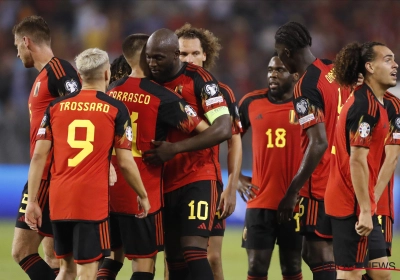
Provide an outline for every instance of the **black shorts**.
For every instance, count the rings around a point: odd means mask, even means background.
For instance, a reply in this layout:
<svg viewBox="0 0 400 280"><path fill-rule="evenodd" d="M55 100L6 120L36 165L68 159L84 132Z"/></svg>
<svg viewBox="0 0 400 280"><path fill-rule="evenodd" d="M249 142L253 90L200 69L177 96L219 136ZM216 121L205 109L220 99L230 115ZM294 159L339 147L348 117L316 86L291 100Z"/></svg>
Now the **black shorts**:
<svg viewBox="0 0 400 280"><path fill-rule="evenodd" d="M379 215L378 217L378 221L381 226L383 235L384 235L384 239L386 243L386 246L387 256L391 256L392 241L393 225L393 221L390 216L383 215Z"/></svg>
<svg viewBox="0 0 400 280"><path fill-rule="evenodd" d="M295 219L285 223L279 224L277 217L277 211L275 210L255 208L246 208L245 225L242 237L242 247L248 249L262 250L269 249L273 249L276 243L283 249L301 250L302 246L302 237L299 232L295 231L297 225Z"/></svg>
<svg viewBox="0 0 400 280"><path fill-rule="evenodd" d="M104 257L110 256L109 222L107 221L97 223L93 222L76 222L62 221L52 222L52 224L54 235L54 247L56 258L61 259L72 254L75 263L82 264L94 262Z"/></svg>
<svg viewBox="0 0 400 280"><path fill-rule="evenodd" d="M52 225L51 224L49 212L49 188L50 180L42 180L39 188L37 198L38 196L38 201L42 211L42 225L39 229L39 235L53 237ZM25 223L25 214L28 198L28 183L26 183L23 190L20 205L18 211L15 227L28 230L31 230L29 226Z"/></svg>
<svg viewBox="0 0 400 280"><path fill-rule="evenodd" d="M358 220L358 216L352 216L348 218L340 219L332 217L330 218L332 227L333 241L333 247L335 262L338 269L347 270L354 268L363 268L368 260L368 253L371 260L385 256L386 256L385 244L376 216L372 216L373 226L373 230L368 237L358 235L355 229L355 225Z"/></svg>
<svg viewBox="0 0 400 280"><path fill-rule="evenodd" d="M224 234L226 226L226 219L221 219L222 210L218 210L215 215L213 224L210 236L224 236ZM217 184L218 196L217 207L218 207L223 189L221 184Z"/></svg>
<svg viewBox="0 0 400 280"><path fill-rule="evenodd" d="M136 258L150 258L156 255L158 252L163 251L164 245L163 225L162 218L162 212L160 211L150 215L142 219L136 217L132 215L125 215L117 213L110 213L111 243L111 249L115 250L122 247L125 255L129 260Z"/></svg>
<svg viewBox="0 0 400 280"><path fill-rule="evenodd" d="M325 213L324 201L315 200L310 198L301 197L299 203L299 213L293 218L300 219L300 234L304 235L307 239L322 240L332 239L331 223L329 217Z"/></svg>
<svg viewBox="0 0 400 280"><path fill-rule="evenodd" d="M164 194L165 209L165 231L174 231L178 230L180 236L198 236L209 237L212 228L218 200L217 181L205 180L191 183L173 191Z"/></svg>

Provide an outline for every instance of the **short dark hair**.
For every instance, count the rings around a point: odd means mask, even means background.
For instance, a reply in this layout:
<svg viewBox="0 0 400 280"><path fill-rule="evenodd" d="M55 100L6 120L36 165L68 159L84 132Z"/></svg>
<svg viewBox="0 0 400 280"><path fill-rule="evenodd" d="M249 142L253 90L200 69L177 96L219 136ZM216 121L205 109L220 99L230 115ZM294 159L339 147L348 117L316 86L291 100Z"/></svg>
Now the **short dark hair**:
<svg viewBox="0 0 400 280"><path fill-rule="evenodd" d="M358 78L358 74L361 73L365 78L366 72L365 63L375 60L376 54L373 48L376 46L386 46L382 43L378 42L368 42L361 44L357 42L353 42L343 47L337 55L335 60L334 67L334 73L336 81L342 86L349 87L353 86L357 82Z"/></svg>
<svg viewBox="0 0 400 280"><path fill-rule="evenodd" d="M147 42L149 35L145 34L141 34L140 33L136 34L132 34L127 37L123 42L122 46L122 50L125 57L129 59L134 57L137 53L137 52L142 51Z"/></svg>
<svg viewBox="0 0 400 280"><path fill-rule="evenodd" d="M46 43L50 45L51 39L50 29L49 28L46 21L40 16L32 15L34 16L29 16L25 18L20 22L13 27L12 32L14 35L23 36L27 36L31 38L35 43Z"/></svg>
<svg viewBox="0 0 400 280"><path fill-rule="evenodd" d="M297 22L289 22L279 27L275 35L275 41L276 43L285 45L290 51L295 51L312 45L312 40L311 36L309 32L305 26Z"/></svg>
<svg viewBox="0 0 400 280"><path fill-rule="evenodd" d="M185 23L182 27L176 30L175 32L178 38L191 39L199 39L201 46L203 50L206 54L206 59L203 64L204 68L208 70L214 66L216 60L219 56L219 52L222 48L218 38L214 34L208 30L201 28L196 28L192 26L188 23Z"/></svg>
<svg viewBox="0 0 400 280"><path fill-rule="evenodd" d="M132 71L131 67L130 66L123 55L121 55L115 59L112 63L110 67L111 72L110 83L110 84L115 81L127 76L129 76Z"/></svg>

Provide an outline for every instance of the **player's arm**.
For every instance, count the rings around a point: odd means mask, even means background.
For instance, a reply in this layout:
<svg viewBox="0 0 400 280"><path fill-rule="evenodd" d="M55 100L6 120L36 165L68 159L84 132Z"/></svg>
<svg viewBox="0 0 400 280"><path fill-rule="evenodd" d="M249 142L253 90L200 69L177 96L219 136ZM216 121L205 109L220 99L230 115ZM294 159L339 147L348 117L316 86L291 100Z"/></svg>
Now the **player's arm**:
<svg viewBox="0 0 400 280"><path fill-rule="evenodd" d="M28 176L28 201L26 209L25 218L26 222L32 229L37 231L39 226L41 228L42 220L42 212L38 202L37 194L40 186L42 176L49 152L51 148L51 141L45 140L38 140L35 145L34 152L31 161Z"/></svg>
<svg viewBox="0 0 400 280"><path fill-rule="evenodd" d="M378 176L377 183L375 187L375 201L378 202L383 192L388 185L389 182L395 170L400 152L400 145L386 145L385 148L385 159L383 165L382 165Z"/></svg>
<svg viewBox="0 0 400 280"><path fill-rule="evenodd" d="M139 206L143 208L143 213L136 216L142 218L146 217L150 208L150 204L148 198L147 193L144 186L136 163L133 158L130 150L115 148L116 155L120 169L125 179L131 188L138 194Z"/></svg>
<svg viewBox="0 0 400 280"><path fill-rule="evenodd" d="M358 221L356 225L356 230L359 235L364 236L368 236L372 229L373 228L371 214L371 209L369 193L368 187L369 173L367 159L369 148L351 146L350 163L350 170L352 183L355 193L360 209L360 213Z"/></svg>

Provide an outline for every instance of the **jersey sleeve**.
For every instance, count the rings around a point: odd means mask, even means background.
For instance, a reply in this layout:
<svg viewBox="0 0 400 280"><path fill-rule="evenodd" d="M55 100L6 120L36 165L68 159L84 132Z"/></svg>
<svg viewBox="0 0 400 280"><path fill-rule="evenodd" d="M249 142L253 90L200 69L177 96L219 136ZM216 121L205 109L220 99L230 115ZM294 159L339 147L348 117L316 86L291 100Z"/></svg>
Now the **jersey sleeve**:
<svg viewBox="0 0 400 280"><path fill-rule="evenodd" d="M390 128L389 129L389 133L387 137L386 138L385 145L400 145L400 99L392 95L389 99L385 99L386 107L388 115Z"/></svg>
<svg viewBox="0 0 400 280"><path fill-rule="evenodd" d="M196 97L200 99L202 107L204 111L205 116L211 125L218 117L224 115L229 115L229 111L227 105L227 103L221 91L217 81L209 72L202 68L199 68L198 71L199 75L195 79L194 84Z"/></svg>
<svg viewBox="0 0 400 280"><path fill-rule="evenodd" d="M294 98L293 102L295 111L302 129L306 129L314 125L319 123L324 122L324 103L322 98L321 93L318 89L316 84L314 85L306 80L303 80L300 84L296 85L294 91Z"/></svg>
<svg viewBox="0 0 400 280"><path fill-rule="evenodd" d="M51 67L51 71L48 72L49 77L48 82L49 83L48 87L51 95L55 97L68 95L69 94L78 92L81 88L81 82L77 73L75 69L69 63L61 61L54 57L49 63Z"/></svg>
<svg viewBox="0 0 400 280"><path fill-rule="evenodd" d="M243 132L242 126L240 118L238 106L233 92L231 88L226 85L220 83L220 89L227 103L228 110L231 117L232 127L232 135L237 134Z"/></svg>
<svg viewBox="0 0 400 280"><path fill-rule="evenodd" d="M36 140L46 140L53 141L53 137L52 132L50 121L50 113L51 103L47 108L45 112L39 128L38 131L36 138Z"/></svg>
<svg viewBox="0 0 400 280"><path fill-rule="evenodd" d="M244 133L250 128L251 124L249 114L249 106L251 102L251 99L246 96L245 96L240 100L239 105L239 113L243 131Z"/></svg>
<svg viewBox="0 0 400 280"><path fill-rule="evenodd" d="M117 115L115 119L115 125L114 144L114 148L117 148L131 150L132 146L133 134L131 123L131 122L128 110L125 105L121 102L118 101L119 105L118 107L118 111Z"/></svg>
<svg viewBox="0 0 400 280"><path fill-rule="evenodd" d="M367 100L367 97L362 99L357 99L348 111L346 123L346 130L349 134L349 140L350 146L369 148L370 146L373 135L373 130L379 120L379 108L377 111L377 107L372 104L373 101Z"/></svg>

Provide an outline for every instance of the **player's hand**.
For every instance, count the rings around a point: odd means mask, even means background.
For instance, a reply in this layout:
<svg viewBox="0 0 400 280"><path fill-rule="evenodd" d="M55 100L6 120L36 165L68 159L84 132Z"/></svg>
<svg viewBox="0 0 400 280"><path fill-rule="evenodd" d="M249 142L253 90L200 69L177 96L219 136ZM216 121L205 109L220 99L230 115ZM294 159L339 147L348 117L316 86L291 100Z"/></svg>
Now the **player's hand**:
<svg viewBox="0 0 400 280"><path fill-rule="evenodd" d="M117 176L116 171L112 163L110 163L109 178L109 186L114 186L114 185L117 181Z"/></svg>
<svg viewBox="0 0 400 280"><path fill-rule="evenodd" d="M279 223L283 223L291 220L292 219L295 206L298 200L298 195L295 193L290 193L288 192L280 202L278 207L277 214L278 221Z"/></svg>
<svg viewBox="0 0 400 280"><path fill-rule="evenodd" d="M371 215L369 211L367 212L361 212L358 218L358 222L356 222L355 227L356 232L361 236L368 236L371 232L373 228L373 224Z"/></svg>
<svg viewBox="0 0 400 280"><path fill-rule="evenodd" d="M236 206L236 192L234 188L232 187L227 187L222 193L220 198L220 202L218 206L217 211L223 210L221 215L221 219L225 219L231 215L234 211Z"/></svg>
<svg viewBox="0 0 400 280"><path fill-rule="evenodd" d="M139 214L135 215L138 218L145 218L148 214L149 211L151 207L149 202L148 197L141 199L138 195L137 199L139 212L141 210L143 210L143 212Z"/></svg>
<svg viewBox="0 0 400 280"><path fill-rule="evenodd" d="M38 232L38 228L41 227L42 223L42 212L40 207L38 203L36 202L28 202L27 204L25 216L25 221L30 228L35 231Z"/></svg>
<svg viewBox="0 0 400 280"><path fill-rule="evenodd" d="M238 183L237 190L239 193L244 202L248 203L247 202L247 201L255 198L257 194L254 192L259 190L259 188L251 183L252 178L247 176L245 176L242 174L240 174Z"/></svg>
<svg viewBox="0 0 400 280"><path fill-rule="evenodd" d="M156 147L156 148L145 151L142 158L143 160L146 164L155 165L160 165L169 160L173 158L176 154L174 147L174 144L169 142L163 141L156 141L152 140L152 142Z"/></svg>

